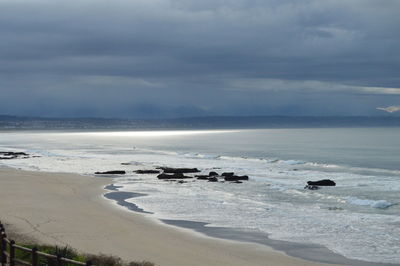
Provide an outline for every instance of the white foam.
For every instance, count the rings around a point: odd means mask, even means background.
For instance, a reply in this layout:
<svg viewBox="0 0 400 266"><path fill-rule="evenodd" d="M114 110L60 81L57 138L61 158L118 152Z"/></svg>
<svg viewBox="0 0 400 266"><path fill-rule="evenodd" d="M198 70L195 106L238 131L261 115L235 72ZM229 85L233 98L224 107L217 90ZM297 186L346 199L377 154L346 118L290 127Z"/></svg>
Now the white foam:
<svg viewBox="0 0 400 266"><path fill-rule="evenodd" d="M376 200L362 199L355 197L347 197L346 200L348 203L356 205L365 206L370 206L374 208L386 209L387 208L394 205L394 203L389 202L385 200Z"/></svg>
<svg viewBox="0 0 400 266"><path fill-rule="evenodd" d="M282 160L278 162L289 165L298 165L305 164L305 162L296 160Z"/></svg>
<svg viewBox="0 0 400 266"><path fill-rule="evenodd" d="M190 158L208 159L218 159L221 157L218 155L203 154L197 153L184 153L184 156Z"/></svg>

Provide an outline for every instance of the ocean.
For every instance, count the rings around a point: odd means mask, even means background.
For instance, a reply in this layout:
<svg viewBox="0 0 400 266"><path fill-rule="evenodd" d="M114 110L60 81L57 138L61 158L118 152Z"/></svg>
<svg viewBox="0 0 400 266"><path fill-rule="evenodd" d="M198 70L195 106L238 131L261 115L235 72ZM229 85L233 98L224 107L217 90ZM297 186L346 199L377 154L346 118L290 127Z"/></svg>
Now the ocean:
<svg viewBox="0 0 400 266"><path fill-rule="evenodd" d="M146 212L153 218L202 222L208 227L220 227L237 229L254 234L265 234L271 239L291 242L321 245L347 258L379 263L400 263L400 128L338 128L215 130L116 131L5 131L0 133L0 151L22 151L38 156L24 159L0 160L0 165L29 170L53 172L69 172L92 176L96 171L125 170L128 174L114 177L110 182L119 187L119 191L139 193L146 196L134 197L127 200ZM249 176L249 180L239 184L228 182L208 182L203 180L189 179L182 183L159 180L154 174L139 175L133 172L140 169L152 169L163 167L196 167L204 173L215 171L219 173L230 172ZM307 181L314 180L330 179L336 182L336 186L313 190L303 189Z"/></svg>

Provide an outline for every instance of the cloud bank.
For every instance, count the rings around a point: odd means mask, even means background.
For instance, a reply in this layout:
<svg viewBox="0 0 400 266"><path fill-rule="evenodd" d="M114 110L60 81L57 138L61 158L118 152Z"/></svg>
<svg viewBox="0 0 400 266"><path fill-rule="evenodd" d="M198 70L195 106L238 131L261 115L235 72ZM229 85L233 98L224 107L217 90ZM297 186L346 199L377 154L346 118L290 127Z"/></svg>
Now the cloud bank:
<svg viewBox="0 0 400 266"><path fill-rule="evenodd" d="M396 0L377 1L371 0L326 1L308 0L216 0L212 1L176 0L110 0L0 0L0 33L2 37L0 44L0 113L23 115L66 116L147 117L160 117L218 115L372 115L377 113L376 106L388 106L400 100L400 50L400 37L398 33L400 2Z"/></svg>

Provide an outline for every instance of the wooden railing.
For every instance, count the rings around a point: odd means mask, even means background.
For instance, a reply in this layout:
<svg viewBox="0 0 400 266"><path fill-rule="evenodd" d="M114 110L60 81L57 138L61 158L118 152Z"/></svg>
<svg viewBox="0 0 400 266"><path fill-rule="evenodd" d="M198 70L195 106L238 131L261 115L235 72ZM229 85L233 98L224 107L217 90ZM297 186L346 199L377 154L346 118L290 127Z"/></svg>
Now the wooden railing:
<svg viewBox="0 0 400 266"><path fill-rule="evenodd" d="M31 249L16 244L14 240L10 240L7 236L3 225L0 221L0 258L1 266L7 266L5 265L13 266L18 265L35 266L39 266L40 257L45 258L50 261L52 265L61 266L71 265L86 266L90 266L92 265L90 261L87 261L86 263L73 260L65 258L60 255L52 255L47 253L41 252L35 247ZM16 251L18 250L24 252L29 255L30 259L29 261L23 260L16 258ZM47 262L46 265L50 265Z"/></svg>

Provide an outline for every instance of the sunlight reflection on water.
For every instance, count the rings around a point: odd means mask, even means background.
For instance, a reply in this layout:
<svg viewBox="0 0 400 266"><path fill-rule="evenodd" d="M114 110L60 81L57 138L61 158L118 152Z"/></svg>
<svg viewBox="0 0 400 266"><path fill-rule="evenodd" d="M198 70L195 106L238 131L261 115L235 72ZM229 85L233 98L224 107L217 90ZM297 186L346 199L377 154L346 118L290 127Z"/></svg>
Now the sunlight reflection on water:
<svg viewBox="0 0 400 266"><path fill-rule="evenodd" d="M196 131L180 130L176 130L172 131L129 131L107 132L96 132L74 133L70 133L70 135L87 136L93 136L116 137L152 137L173 136L194 135L205 134L209 134L228 133L237 132L239 131L225 130L200 130Z"/></svg>

